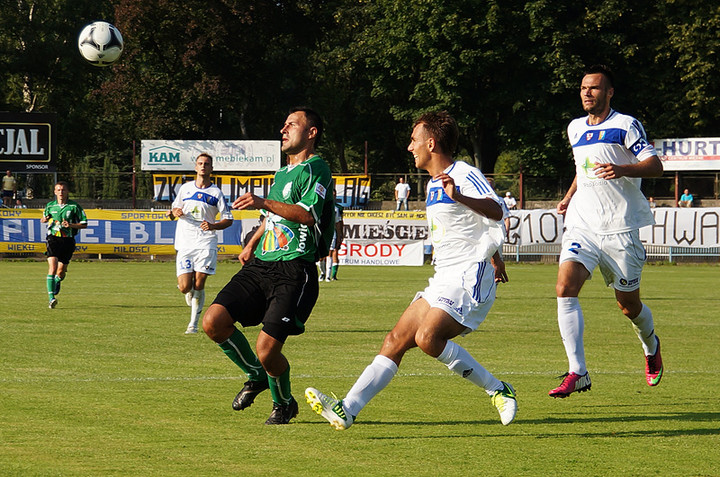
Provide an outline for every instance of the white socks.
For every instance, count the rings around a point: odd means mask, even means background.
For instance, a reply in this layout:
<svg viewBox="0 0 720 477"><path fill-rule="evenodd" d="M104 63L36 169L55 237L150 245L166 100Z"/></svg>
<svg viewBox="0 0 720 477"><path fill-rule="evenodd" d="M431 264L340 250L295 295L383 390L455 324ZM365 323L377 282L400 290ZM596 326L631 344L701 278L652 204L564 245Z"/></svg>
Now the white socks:
<svg viewBox="0 0 720 477"><path fill-rule="evenodd" d="M331 278L331 274L332 270L333 260L331 256L328 256L326 260L326 270L325 275L327 279Z"/></svg>
<svg viewBox="0 0 720 477"><path fill-rule="evenodd" d="M560 332L569 362L569 371L579 375L583 375L587 372L586 365L583 340L584 322L582 311L577 297L557 297L558 317L558 323Z"/></svg>
<svg viewBox="0 0 720 477"><path fill-rule="evenodd" d="M651 310L644 304L643 305L641 311L637 317L630 320L636 333L642 344L643 349L646 356L654 355L657 351L657 340L654 331L654 323Z"/></svg>
<svg viewBox="0 0 720 477"><path fill-rule="evenodd" d="M371 364L367 366L343 400L343 407L349 414L355 417L373 397L386 387L398 371L397 365L389 358L382 355L377 355Z"/></svg>
<svg viewBox="0 0 720 477"><path fill-rule="evenodd" d="M476 385L483 388L491 396L495 391L503 389L503 383L495 377L481 365L461 346L453 342L448 340L446 346L441 354L436 359L448 367L452 371Z"/></svg>
<svg viewBox="0 0 720 477"><path fill-rule="evenodd" d="M205 299L205 293L204 289L202 290L196 290L192 291L191 308L191 320L188 327L197 327L200 316L204 305Z"/></svg>

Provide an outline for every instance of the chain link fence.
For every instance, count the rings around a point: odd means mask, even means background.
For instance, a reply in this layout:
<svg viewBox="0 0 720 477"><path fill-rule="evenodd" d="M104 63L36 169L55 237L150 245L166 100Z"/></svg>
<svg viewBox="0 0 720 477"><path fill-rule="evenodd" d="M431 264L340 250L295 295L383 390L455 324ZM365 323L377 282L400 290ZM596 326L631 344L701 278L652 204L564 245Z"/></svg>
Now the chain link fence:
<svg viewBox="0 0 720 477"><path fill-rule="evenodd" d="M18 197L29 207L43 207L45 203L53 198L53 186L57 180L69 182L72 199L82 201L91 206L122 209L160 207L166 207L170 204L154 201L153 172L116 172L106 171L97 172L17 173L16 177L18 181ZM647 197L654 197L659 206L675 206L676 188L680 193L687 188L695 197L697 205L702 205L703 200L717 200L720 188L720 173L700 173L677 175L666 173L664 177L643 180L643 191ZM528 203L560 200L571 185L573 178L534 177L518 174L487 174L501 198L508 190L518 201L518 205L527 207ZM430 178L426 172L413 173L370 173L371 181L370 202L375 205L384 201L394 201L394 190L400 176L411 186L410 201L424 202L426 185Z"/></svg>

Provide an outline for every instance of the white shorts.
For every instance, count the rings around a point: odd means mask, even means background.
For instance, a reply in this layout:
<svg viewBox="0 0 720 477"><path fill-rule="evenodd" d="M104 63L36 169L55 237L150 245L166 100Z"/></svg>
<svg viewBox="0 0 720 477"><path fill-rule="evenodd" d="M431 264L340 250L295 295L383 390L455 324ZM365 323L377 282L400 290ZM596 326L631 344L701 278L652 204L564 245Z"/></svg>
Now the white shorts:
<svg viewBox="0 0 720 477"><path fill-rule="evenodd" d="M468 330L463 335L475 330L483 322L490 310L495 300L496 294L495 271L490 261L486 261L458 267L453 267L437 271L435 275L430 278L428 286L422 291L417 293L413 301L423 298L434 308L442 309Z"/></svg>
<svg viewBox="0 0 720 477"><path fill-rule="evenodd" d="M198 272L210 275L214 275L216 269L218 252L216 248L209 250L205 249L177 250L176 265L177 276L194 272Z"/></svg>
<svg viewBox="0 0 720 477"><path fill-rule="evenodd" d="M575 229L564 232L562 242L562 249L559 262L572 261L580 263L589 271L591 279L594 268L599 266L607 286L611 286L618 291L629 292L639 289L642 270L646 260L646 251L639 238L639 230L608 235L597 235L581 229Z"/></svg>

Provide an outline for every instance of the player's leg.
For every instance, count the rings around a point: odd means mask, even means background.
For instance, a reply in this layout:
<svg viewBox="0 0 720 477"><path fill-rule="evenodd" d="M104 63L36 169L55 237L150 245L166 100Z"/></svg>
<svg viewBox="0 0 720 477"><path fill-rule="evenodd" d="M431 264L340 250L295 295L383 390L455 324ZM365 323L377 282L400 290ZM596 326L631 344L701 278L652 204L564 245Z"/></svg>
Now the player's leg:
<svg viewBox="0 0 720 477"><path fill-rule="evenodd" d="M316 413L324 417L337 430L343 430L349 428L353 423L357 416L367 403L387 386L396 374L400 363L406 351L416 346L415 337L421 317L428 307L427 303L423 300L416 300L410 304L396 324L392 331L386 335L380 352L364 370L348 392L344 399L338 400L323 393L317 389L312 387L307 388L305 392L306 399Z"/></svg>
<svg viewBox="0 0 720 477"><path fill-rule="evenodd" d="M657 349L658 343L655 332L653 316L651 310L641 301L639 289L628 292L617 290L615 292L617 303L623 313L632 323L638 337L641 343L646 356L655 354Z"/></svg>
<svg viewBox="0 0 720 477"><path fill-rule="evenodd" d="M442 309L438 308L429 308L416 334L416 341L421 350L430 356L436 358L454 372L459 375L484 389L490 395L503 388L502 383L481 365L461 346L451 341L451 339L467 332L467 328L459 323Z"/></svg>
<svg viewBox="0 0 720 477"><path fill-rule="evenodd" d="M326 267L324 272L325 280L326 281L331 281L331 278L333 266L333 261L332 250L331 252L326 258Z"/></svg>
<svg viewBox="0 0 720 477"><path fill-rule="evenodd" d="M379 354L363 372L347 394L343 401L346 408L352 416L357 416L370 400L385 388L396 374L402 359L407 351L417 346L415 338L421 323L429 307L425 299L417 299L407 307L394 327L385 337Z"/></svg>
<svg viewBox="0 0 720 477"><path fill-rule="evenodd" d="M489 312L494 302L496 288L494 268L487 261L435 275L423 293L423 301L428 302L428 308L415 336L415 340L422 351L444 364L453 372L486 391L500 414L502 423L507 426L514 420L517 410L517 400L512 386L499 380L480 364L466 349L451 340L457 336L464 335L478 328Z"/></svg>
<svg viewBox="0 0 720 477"><path fill-rule="evenodd" d="M339 254L337 249L333 249L330 254L333 258L332 273L331 279L333 280L337 280L337 274L339 266Z"/></svg>
<svg viewBox="0 0 720 477"><path fill-rule="evenodd" d="M56 286L56 282L55 278L58 267L59 262L58 257L54 256L47 256L48 268L48 272L46 278L46 287L48 295L49 305L50 308L54 308L57 304L57 300L55 297ZM50 254L50 247L47 248Z"/></svg>
<svg viewBox="0 0 720 477"><path fill-rule="evenodd" d="M316 263L319 269L318 281L323 281L325 278L326 263L327 257L325 257Z"/></svg>
<svg viewBox="0 0 720 477"><path fill-rule="evenodd" d="M225 355L243 371L247 378L243 388L233 401L232 406L234 410L241 410L251 405L258 394L268 388L267 376L261 364L243 333L235 327L235 322L225 307L217 303L212 303L204 314L202 324L204 331L213 341L217 343Z"/></svg>
<svg viewBox="0 0 720 477"><path fill-rule="evenodd" d="M273 401L273 411L265 424L286 424L298 414L298 404L292 394L290 374L291 366L282 351L284 344L289 336L304 334L305 323L309 317L318 297L317 269L314 264L300 260L287 262L278 262L271 267L273 274L270 278L271 284L266 285L274 291L263 319L263 328L258 336L256 346L258 357L266 371Z"/></svg>
<svg viewBox="0 0 720 477"><path fill-rule="evenodd" d="M646 378L648 385L653 386L659 384L663 374L663 365L659 347L659 340L656 336L653 315L650 309L640 299L640 283L642 271L646 260L646 251L639 237L639 231L632 231L608 237L603 248L605 254L600 265L607 283L613 286L617 303L622 312L630 321L641 343L646 361Z"/></svg>
<svg viewBox="0 0 720 477"><path fill-rule="evenodd" d="M298 405L291 392L290 365L286 357L282 354L283 342L268 334L262 330L258 336L256 346L258 357L266 372L273 402L273 409L265 424L269 425L286 424L298 414Z"/></svg>
<svg viewBox="0 0 720 477"><path fill-rule="evenodd" d="M567 260L560 263L556 285L557 303L557 316L559 329L568 360L568 370L561 385L549 392L550 396L563 398L568 396L573 392L580 392L590 389L591 385L590 379L586 366L583 337L584 333L584 319L578 296L581 289L585 282L590 276L588 269L583 263L572 260Z"/></svg>
<svg viewBox="0 0 720 477"><path fill-rule="evenodd" d="M60 257L56 273L54 278L55 284L55 295L59 294L61 287L61 283L65 278L67 274L69 263L69 258Z"/></svg>
<svg viewBox="0 0 720 477"><path fill-rule="evenodd" d="M192 289L189 293L191 296L190 303L191 305L190 320L185 334L193 334L197 332L198 324L201 316L205 301L205 282L208 276L209 275L201 272L193 272L193 285Z"/></svg>
<svg viewBox="0 0 720 477"><path fill-rule="evenodd" d="M176 257L176 266L177 286L180 292L184 294L186 303L188 306L192 306L192 302L194 277L194 264L191 250L178 250Z"/></svg>
<svg viewBox="0 0 720 477"><path fill-rule="evenodd" d="M232 405L234 410L241 410L251 405L257 395L269 387L266 373L243 333L235 325L235 321L244 326L251 326L259 324L265 311L265 297L258 285L263 279L263 273L252 273L258 265L254 260L245 265L220 292L203 316L202 325L207 336L218 344L224 354L244 372L247 378L243 388L234 399Z"/></svg>

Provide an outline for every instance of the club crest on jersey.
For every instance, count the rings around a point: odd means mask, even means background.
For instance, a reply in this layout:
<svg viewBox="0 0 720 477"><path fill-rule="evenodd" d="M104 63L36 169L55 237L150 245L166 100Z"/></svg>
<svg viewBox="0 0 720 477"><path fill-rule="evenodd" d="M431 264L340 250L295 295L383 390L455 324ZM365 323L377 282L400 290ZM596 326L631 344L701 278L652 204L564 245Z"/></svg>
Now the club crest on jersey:
<svg viewBox="0 0 720 477"><path fill-rule="evenodd" d="M291 193L292 188L292 184L293 183L289 182L284 186L283 190L282 195L283 193L283 198L289 198Z"/></svg>
<svg viewBox="0 0 720 477"><path fill-rule="evenodd" d="M589 132L587 133L586 134L586 141L590 141L592 138L594 134L595 133Z"/></svg>

